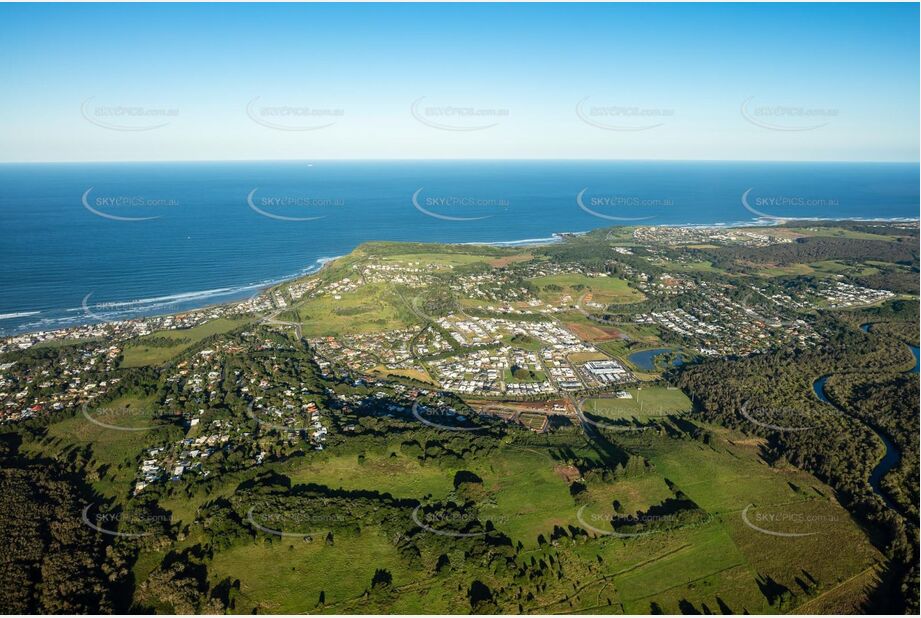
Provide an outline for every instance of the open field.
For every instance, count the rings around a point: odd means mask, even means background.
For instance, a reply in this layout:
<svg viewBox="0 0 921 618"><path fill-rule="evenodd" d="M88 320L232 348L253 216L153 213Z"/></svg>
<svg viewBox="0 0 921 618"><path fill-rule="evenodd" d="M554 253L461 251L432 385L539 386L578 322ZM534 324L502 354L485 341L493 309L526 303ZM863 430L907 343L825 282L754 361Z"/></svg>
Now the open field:
<svg viewBox="0 0 921 618"><path fill-rule="evenodd" d="M844 274L855 276L868 276L878 273L879 269L871 265L865 264L848 264L834 259L810 263L799 263L782 266L773 266L759 269L755 271L757 275L765 277L794 276L808 276L831 277Z"/></svg>
<svg viewBox="0 0 921 618"><path fill-rule="evenodd" d="M687 396L679 389L660 386L625 389L633 398L595 398L586 400L583 405L583 410L602 417L613 419L631 419L646 420L647 418L691 411L691 403Z"/></svg>
<svg viewBox="0 0 921 618"><path fill-rule="evenodd" d="M891 236L841 228L820 226L818 227L793 227L789 228L790 231L802 236L842 238L865 240L893 241L895 237Z"/></svg>
<svg viewBox="0 0 921 618"><path fill-rule="evenodd" d="M587 293L592 293L594 302L608 304L617 304L639 302L645 297L639 292L629 287L625 280L613 277L590 277L579 274L559 274L535 278L528 280L539 289L538 296L546 302L559 303L562 298L569 295L574 303Z"/></svg>
<svg viewBox="0 0 921 618"><path fill-rule="evenodd" d="M622 334L617 328L589 323L569 322L564 325L578 337L584 341L593 342L607 341L620 338Z"/></svg>
<svg viewBox="0 0 921 618"><path fill-rule="evenodd" d="M227 332L243 326L250 320L246 318L231 319L221 318L187 329L171 330L155 332L145 337L141 337L134 343L124 349L121 367L127 368L163 364L207 337ZM147 338L167 339L174 340L176 345L152 345L144 343Z"/></svg>
<svg viewBox="0 0 921 618"><path fill-rule="evenodd" d="M783 266L771 266L760 268L754 272L755 274L762 277L775 277L798 276L807 276L816 272L807 264L791 264Z"/></svg>
<svg viewBox="0 0 921 618"><path fill-rule="evenodd" d="M339 539L334 546L327 545L320 536L311 544L298 539L282 538L271 544L263 543L236 547L216 555L211 564L215 583L226 577L238 578L242 572L249 575L241 579L238 613L251 613L254 608L260 613L301 613L305 611L336 613L336 604L359 598L370 586L372 577L378 568L387 569L393 576L395 586L406 585L415 580L414 572L405 566L396 548L381 533L370 529L358 538Z"/></svg>
<svg viewBox="0 0 921 618"><path fill-rule="evenodd" d="M102 494L114 499L122 499L135 477L139 457L147 446L181 436L185 433L179 426L158 418L159 410L151 399L125 396L102 406L87 406L85 416L81 409L72 417L49 425L46 439L41 443L32 443L31 447L37 454L53 457L70 447L89 448L92 455L85 471L93 487Z"/></svg>
<svg viewBox="0 0 921 618"><path fill-rule="evenodd" d="M379 284L367 284L355 291L341 294L341 298L337 299L331 296L325 296L302 303L286 313L301 323L304 337L354 335L403 328L419 321L387 285Z"/></svg>
<svg viewBox="0 0 921 618"><path fill-rule="evenodd" d="M428 372L422 369L391 369L382 365L374 368L375 372L382 375L394 375L409 378L417 381L435 384L436 382L428 373Z"/></svg>
<svg viewBox="0 0 921 618"><path fill-rule="evenodd" d="M606 360L610 357L600 352L580 352L569 355L567 358L571 363L581 364L589 361L600 360Z"/></svg>
<svg viewBox="0 0 921 618"><path fill-rule="evenodd" d="M444 269L476 263L489 263L497 260L517 261L513 257L497 258L495 256L457 253L440 253L434 252L430 253L386 255L381 259L385 263L396 263L414 265L434 265Z"/></svg>
<svg viewBox="0 0 921 618"><path fill-rule="evenodd" d="M757 448L728 443L718 429L711 446L649 434L629 440L655 467L654 471L608 483L591 482L579 503L569 494L567 478L546 449L511 445L495 456L463 462L463 467L483 479L477 498L483 516L537 559L553 554L569 576L559 582L553 577L535 601L540 611L649 612L657 608L673 613L695 610L772 613L789 610L822 593L830 601L849 589L840 584L857 580L881 558L823 485L802 471L770 469L759 459ZM408 611L449 611L451 604L465 601L449 578L415 573L374 527L327 545L317 538L311 543L289 538L241 545L216 554L211 564L211 578L240 577L241 587L236 612L305 610L327 613L374 606L374 598L362 598L377 567L391 572L396 600L387 606ZM361 464L354 456L333 456L305 466L292 465L287 471L294 483L322 483L347 489L371 488L398 496L449 495L455 469L419 463L390 448L384 453L369 454ZM562 543L554 549L536 542L539 535L548 536L554 526L581 525L580 519L599 530L608 530L614 500L620 514L640 513L669 500L677 488L708 513L699 524L632 538L599 535L581 544ZM751 504L748 520L768 530L816 533L796 538L774 537L746 525L741 513ZM455 577L472 577L469 565L459 563L451 569ZM476 576L495 586L502 579L479 571ZM860 589L847 602L860 600Z"/></svg>
<svg viewBox="0 0 921 618"><path fill-rule="evenodd" d="M354 489L372 489L398 497L409 497L429 494L440 495L451 491L454 472L435 465L424 465L416 459L400 452L399 443L386 446L386 453L367 454L365 461L359 463L357 455L329 455L320 460L295 462L281 469L295 483L315 483L335 488Z"/></svg>
<svg viewBox="0 0 921 618"><path fill-rule="evenodd" d="M534 259L534 255L530 253L522 253L493 259L489 261L489 264L494 267L502 267L513 263L526 262Z"/></svg>
<svg viewBox="0 0 921 618"><path fill-rule="evenodd" d="M670 261L666 262L651 262L670 271L683 272L689 272L724 273L724 270L713 266L712 262L708 261L695 261L683 262ZM701 247L705 249L710 247Z"/></svg>

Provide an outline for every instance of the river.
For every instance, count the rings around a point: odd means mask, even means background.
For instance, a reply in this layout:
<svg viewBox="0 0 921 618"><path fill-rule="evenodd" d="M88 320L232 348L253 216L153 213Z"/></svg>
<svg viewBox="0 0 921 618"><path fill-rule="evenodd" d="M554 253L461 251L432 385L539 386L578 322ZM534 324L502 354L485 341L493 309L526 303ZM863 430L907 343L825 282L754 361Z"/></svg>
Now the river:
<svg viewBox="0 0 921 618"><path fill-rule="evenodd" d="M872 472L869 481L873 490L890 508L897 509L897 505L890 500L882 488L881 483L882 477L898 464L901 455L898 449L884 433L872 425L866 425L875 433L885 446L885 453ZM846 412L830 400L825 393L825 384L830 375L824 375L813 382L813 389L817 397L822 401L832 406L839 411L846 414Z"/></svg>
<svg viewBox="0 0 921 618"><path fill-rule="evenodd" d="M885 453L883 457L872 471L869 481L874 491L889 507L897 510L897 506L889 499L882 488L881 481L888 472L898 464L901 455L898 449L884 433L877 428L868 424L871 430L875 433L885 446ZM823 375L813 382L813 391L820 400L834 407L839 411L846 414L846 412L831 401L826 395L825 385L830 375ZM919 350L917 346L909 346L915 359L914 367L908 371L915 373L919 373ZM871 323L860 324L860 329L866 333L870 332Z"/></svg>

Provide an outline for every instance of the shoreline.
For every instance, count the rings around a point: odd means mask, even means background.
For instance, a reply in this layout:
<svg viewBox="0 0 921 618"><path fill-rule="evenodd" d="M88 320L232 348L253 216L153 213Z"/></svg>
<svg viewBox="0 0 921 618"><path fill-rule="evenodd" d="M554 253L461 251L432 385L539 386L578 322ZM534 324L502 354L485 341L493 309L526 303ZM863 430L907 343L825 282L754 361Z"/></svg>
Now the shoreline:
<svg viewBox="0 0 921 618"><path fill-rule="evenodd" d="M363 243L359 243L347 253L335 256L325 256L316 259L313 266L308 266L294 274L286 275L263 282L233 287L179 293L150 298L106 303L107 306L114 307L160 303L163 308L183 302L194 302L195 296L214 292L216 296L237 294L246 290L254 290L253 295L197 305L181 310L156 311L161 307L151 307L152 313L138 313L121 318L115 317L104 317L93 313L85 303L89 296L85 297L81 307L69 308L57 311L78 313L82 311L87 320L64 326L60 325L49 328L27 328L8 333L0 334L0 341L4 342L17 337L40 334L51 334L89 326L96 322L97 326L161 318L210 310L220 307L234 305L254 299L272 288L321 272L327 265L357 249ZM472 241L466 242L432 243L461 246L487 246L505 248L554 245L564 242L569 238L582 236L598 230L621 227L635 228L656 227L706 229L720 229L778 227L793 222L837 222L890 224L920 222L921 218L916 217L882 218L812 218L762 219L734 222L698 223L647 225L624 225L602 226L583 231L555 232L549 237L510 240L506 241ZM41 315L41 310L24 310L0 314L0 327L4 320ZM65 318L49 318L60 322ZM388 242L414 242L410 241L383 241ZM125 313L132 311L126 308Z"/></svg>

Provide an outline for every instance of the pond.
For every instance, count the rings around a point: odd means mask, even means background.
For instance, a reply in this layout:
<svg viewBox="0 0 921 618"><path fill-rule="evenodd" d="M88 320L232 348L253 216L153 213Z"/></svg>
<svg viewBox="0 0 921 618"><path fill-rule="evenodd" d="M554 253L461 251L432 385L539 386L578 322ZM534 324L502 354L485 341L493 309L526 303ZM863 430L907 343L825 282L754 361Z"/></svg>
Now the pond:
<svg viewBox="0 0 921 618"><path fill-rule="evenodd" d="M655 358L662 354L674 352L668 348L657 348L659 349L642 350L629 355L628 360L639 369L643 371L655 371ZM676 367L680 365L684 362L680 357L676 357L671 364Z"/></svg>

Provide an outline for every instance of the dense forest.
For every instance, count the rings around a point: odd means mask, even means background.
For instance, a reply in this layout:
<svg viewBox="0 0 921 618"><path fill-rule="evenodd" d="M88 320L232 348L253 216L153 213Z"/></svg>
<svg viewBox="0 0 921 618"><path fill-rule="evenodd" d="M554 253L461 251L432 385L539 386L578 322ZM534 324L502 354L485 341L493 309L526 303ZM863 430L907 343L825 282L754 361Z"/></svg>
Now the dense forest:
<svg viewBox="0 0 921 618"><path fill-rule="evenodd" d="M715 264L728 270L739 270L742 263L784 265L815 262L827 260L878 260L898 264L917 265L919 253L917 243L908 239L897 238L891 241L842 238L808 237L798 239L792 243L778 244L758 248L742 247L725 247L700 252L709 256Z"/></svg>
<svg viewBox="0 0 921 618"><path fill-rule="evenodd" d="M65 613L106 613L112 611L112 590L115 583L102 570L105 553L104 536L85 525L81 519L84 502L88 499L88 489L76 475L68 474L59 462L28 460L19 457L19 435L8 433L0 436L0 520L4 534L5 549L0 555L0 597L3 601L2 610L6 614Z"/></svg>

